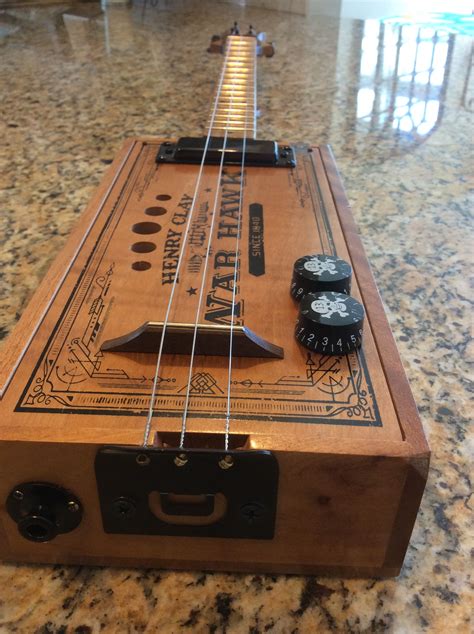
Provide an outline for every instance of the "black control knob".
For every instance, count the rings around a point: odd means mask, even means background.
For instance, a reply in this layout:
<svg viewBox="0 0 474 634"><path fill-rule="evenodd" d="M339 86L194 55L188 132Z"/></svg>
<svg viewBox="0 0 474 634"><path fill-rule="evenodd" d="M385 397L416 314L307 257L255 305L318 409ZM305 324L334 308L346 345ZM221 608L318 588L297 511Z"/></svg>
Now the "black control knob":
<svg viewBox="0 0 474 634"><path fill-rule="evenodd" d="M311 351L328 355L346 354L361 346L364 317L364 309L361 303L352 297L342 293L325 292L309 293L302 299L300 306L300 312L295 332L296 339Z"/></svg>
<svg viewBox="0 0 474 634"><path fill-rule="evenodd" d="M303 256L297 260L294 265L293 274L290 292L293 298L299 301L308 293L313 292L327 291L350 294L352 271L350 264L334 255L316 254Z"/></svg>

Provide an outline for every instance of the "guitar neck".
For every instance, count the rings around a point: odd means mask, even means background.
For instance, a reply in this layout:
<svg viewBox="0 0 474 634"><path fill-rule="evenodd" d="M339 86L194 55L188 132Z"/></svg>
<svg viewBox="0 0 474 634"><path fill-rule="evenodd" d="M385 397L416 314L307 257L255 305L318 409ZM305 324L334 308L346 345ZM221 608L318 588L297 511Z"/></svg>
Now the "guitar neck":
<svg viewBox="0 0 474 634"><path fill-rule="evenodd" d="M227 130L227 136L256 139L256 71L257 43L255 37L241 36L229 36L226 41L226 53L221 73L212 104L208 125L208 131L213 136L223 136Z"/></svg>

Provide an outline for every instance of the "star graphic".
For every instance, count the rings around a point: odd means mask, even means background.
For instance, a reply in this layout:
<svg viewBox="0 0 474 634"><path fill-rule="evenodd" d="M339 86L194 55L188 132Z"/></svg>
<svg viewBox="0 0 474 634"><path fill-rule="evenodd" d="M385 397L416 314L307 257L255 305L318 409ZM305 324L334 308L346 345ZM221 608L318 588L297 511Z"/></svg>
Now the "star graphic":
<svg viewBox="0 0 474 634"><path fill-rule="evenodd" d="M195 295L196 295L198 289L196 288L191 287L186 291L190 296Z"/></svg>

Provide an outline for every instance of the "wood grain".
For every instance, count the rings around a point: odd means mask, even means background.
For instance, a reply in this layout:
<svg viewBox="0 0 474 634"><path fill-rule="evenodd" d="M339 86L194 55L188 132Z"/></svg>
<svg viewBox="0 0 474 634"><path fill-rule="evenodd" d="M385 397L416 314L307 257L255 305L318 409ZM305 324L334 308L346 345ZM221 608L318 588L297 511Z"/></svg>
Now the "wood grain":
<svg viewBox="0 0 474 634"><path fill-rule="evenodd" d="M146 321L162 321L166 309L198 167L187 165L155 165L154 157L162 140L145 138L127 141L75 231L47 275L4 350L0 375L3 387L0 405L0 500L4 501L14 486L30 480L52 482L72 490L82 501L86 514L79 528L42 545L22 539L4 506L0 505L1 558L18 561L150 565L180 568L330 573L349 575L399 574L427 477L429 451L398 353L329 147L299 148L296 169L246 168L237 296L237 320L285 350L284 359L234 359L232 370L231 443L246 437L247 447L274 451L280 470L276 527L274 540L108 535L103 532L93 464L98 449L105 444L141 444L156 354L101 352L101 342L127 333ZM197 320L203 323L228 323L235 245L235 203L241 176L238 168L229 168L219 184L216 166L206 166L195 207L196 213L177 286L170 321L194 324L201 287L204 301ZM351 263L354 275L351 294L362 301L368 316L362 351L345 357L322 357L302 349L292 336L297 309L289 293L292 265L299 256L315 252L336 253ZM200 356L194 359L186 447L205 437L210 446L223 447L228 362L225 357ZM152 432L172 440L180 434L190 358L186 355L165 354ZM209 234L214 199L217 203L210 264L204 278L203 251ZM263 224L256 231L249 214L252 203L261 205ZM251 247L261 236L256 265Z"/></svg>

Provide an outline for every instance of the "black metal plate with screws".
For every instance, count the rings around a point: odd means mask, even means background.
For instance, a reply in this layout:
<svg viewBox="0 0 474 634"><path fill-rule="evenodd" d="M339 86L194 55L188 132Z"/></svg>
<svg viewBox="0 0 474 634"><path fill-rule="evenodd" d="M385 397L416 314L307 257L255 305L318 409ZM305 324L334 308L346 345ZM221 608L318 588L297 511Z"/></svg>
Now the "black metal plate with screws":
<svg viewBox="0 0 474 634"><path fill-rule="evenodd" d="M204 164L220 164L224 143L224 138L211 136L206 146L206 137L181 137L177 143L164 142L160 147L156 157L156 163L171 163L200 164L206 149ZM289 145L281 145L274 141L246 139L245 146L245 166L292 168L296 166L296 159L294 149ZM229 137L225 143L224 165L242 165L243 139Z"/></svg>
<svg viewBox="0 0 474 634"><path fill-rule="evenodd" d="M272 452L238 450L225 452L217 450L125 447L111 446L100 449L96 455L95 468L104 532L108 533L261 539L272 539L274 534L278 486L278 463ZM225 511L210 523L205 521L217 508L219 500L225 499ZM162 512L158 515L152 508L151 499L156 500ZM189 517L197 521L188 522Z"/></svg>
<svg viewBox="0 0 474 634"><path fill-rule="evenodd" d="M17 523L20 534L31 542L47 542L55 538L58 534L67 533L75 529L81 522L83 513L82 506L78 498L69 491L56 485L42 482L27 482L19 485L12 490L7 498L6 507L11 518Z"/></svg>

